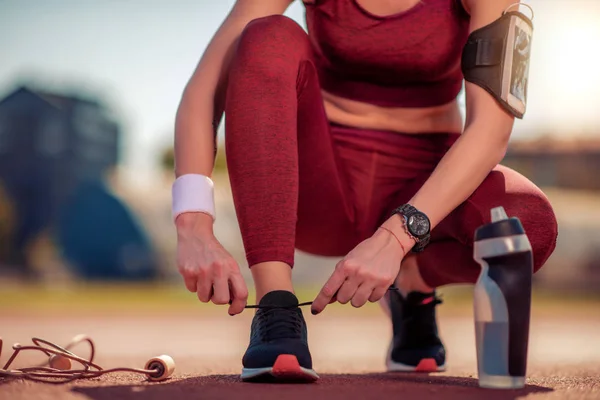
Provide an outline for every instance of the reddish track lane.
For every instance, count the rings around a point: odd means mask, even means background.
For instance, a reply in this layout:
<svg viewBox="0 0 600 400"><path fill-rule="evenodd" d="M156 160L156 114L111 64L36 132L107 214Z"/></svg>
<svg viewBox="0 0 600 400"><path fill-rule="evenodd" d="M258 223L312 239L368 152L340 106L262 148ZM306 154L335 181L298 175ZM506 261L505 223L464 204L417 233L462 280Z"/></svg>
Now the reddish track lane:
<svg viewBox="0 0 600 400"><path fill-rule="evenodd" d="M140 377L130 374L120 374L58 386L24 382L0 383L0 399L19 400L23 399L140 400L233 399L339 399L384 398L408 400L447 399L600 399L600 346L598 342L600 320L587 318L565 319L554 317L534 318L531 338L528 386L524 389L513 391L484 390L477 387L473 329L471 316L443 316L440 323L442 334L448 348L450 369L446 373L429 375L383 373L383 358L390 334L389 322L382 316L359 316L329 314L327 318L307 316L309 327L309 338L316 368L323 378L318 383L305 385L280 385L243 383L239 381L240 359L246 346L251 313L236 318L211 316L63 317L2 317L0 331L6 343L25 342L32 336L39 336L60 343L67 343L74 334L85 332L95 339L99 356L97 361L104 367L128 366L141 367L149 357L164 353L169 354L178 362L175 378L162 384L145 384Z"/></svg>

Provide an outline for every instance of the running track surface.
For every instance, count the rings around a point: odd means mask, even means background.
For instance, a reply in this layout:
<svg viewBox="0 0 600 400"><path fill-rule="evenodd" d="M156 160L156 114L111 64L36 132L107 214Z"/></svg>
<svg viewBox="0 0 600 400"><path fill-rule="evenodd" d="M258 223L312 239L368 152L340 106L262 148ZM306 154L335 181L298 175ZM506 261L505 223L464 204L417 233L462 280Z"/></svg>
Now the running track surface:
<svg viewBox="0 0 600 400"><path fill-rule="evenodd" d="M65 345L77 333L86 333L95 340L97 347L97 363L106 368L121 366L142 367L149 358L161 354L169 354L176 360L177 368L174 378L162 384L149 384L133 374L116 374L65 385L51 385L18 381L0 383L0 399L128 400L241 399L287 400L344 399L454 400L483 399L600 399L600 318L597 312L588 316L552 316L534 317L531 332L529 359L529 377L525 389L508 391L488 390L477 388L473 322L470 313L441 315L440 329L447 348L449 369L446 373L428 375L383 372L383 361L391 332L389 322L384 315L368 315L328 312L315 317L305 312L309 327L309 339L315 367L322 378L317 384L280 385L241 383L237 376L241 367L240 360L248 341L248 330L252 312L246 311L243 315L234 317L196 313L192 315L110 315L29 316L0 315L0 335L5 340L2 363L7 359L11 343L27 343L33 335ZM22 358L27 362L38 362L39 358ZM84 350L75 348L76 353L86 354Z"/></svg>

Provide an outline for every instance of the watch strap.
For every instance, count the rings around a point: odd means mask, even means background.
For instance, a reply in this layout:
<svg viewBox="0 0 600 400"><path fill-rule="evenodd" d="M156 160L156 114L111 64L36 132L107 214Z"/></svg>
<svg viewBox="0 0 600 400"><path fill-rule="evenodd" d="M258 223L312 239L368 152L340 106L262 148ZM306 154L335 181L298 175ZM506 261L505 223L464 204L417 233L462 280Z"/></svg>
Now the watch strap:
<svg viewBox="0 0 600 400"><path fill-rule="evenodd" d="M429 244L430 240L430 234L428 233L422 238L418 240L411 250L416 253L420 253L420 252L424 251L425 247Z"/></svg>
<svg viewBox="0 0 600 400"><path fill-rule="evenodd" d="M424 214L413 206L409 204L404 204L395 209L392 213L392 215L398 214L402 215L403 219L403 226L407 234L416 242L411 251L417 253L422 252L429 243L430 241L430 233L428 232L427 234L420 237L417 237L411 233L408 227L408 221L411 216L417 213Z"/></svg>

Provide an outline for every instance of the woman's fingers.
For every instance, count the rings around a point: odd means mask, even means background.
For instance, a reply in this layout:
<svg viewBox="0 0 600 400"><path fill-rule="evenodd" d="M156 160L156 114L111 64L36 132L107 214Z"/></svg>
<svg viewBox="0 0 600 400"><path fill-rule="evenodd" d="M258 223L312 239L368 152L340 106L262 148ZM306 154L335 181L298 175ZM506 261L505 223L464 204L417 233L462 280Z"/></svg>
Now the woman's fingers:
<svg viewBox="0 0 600 400"><path fill-rule="evenodd" d="M384 286L379 286L374 289L370 295L368 299L369 302L376 302L383 298L387 292L389 288L390 287Z"/></svg>
<svg viewBox="0 0 600 400"><path fill-rule="evenodd" d="M194 277L183 276L184 280L187 290L193 293L197 292L197 279Z"/></svg>
<svg viewBox="0 0 600 400"><path fill-rule="evenodd" d="M341 286L344 282L346 278L341 268L336 268L333 273L329 279L325 284L313 302L311 309L311 313L315 315L322 312L336 294Z"/></svg>
<svg viewBox="0 0 600 400"><path fill-rule="evenodd" d="M345 280L345 281L342 285L337 294L337 301L342 304L347 304L355 295L358 289L361 282L357 278L356 276L351 276Z"/></svg>
<svg viewBox="0 0 600 400"><path fill-rule="evenodd" d="M359 264L348 259L344 259L336 266L336 270L339 270L345 278L345 280L337 292L337 301L342 304L346 304L351 300L359 286L362 283L360 274L361 268Z"/></svg>
<svg viewBox="0 0 600 400"><path fill-rule="evenodd" d="M206 271L201 273L197 275L197 295L200 301L205 303L210 301L212 297L213 293L213 287L212 274L210 274Z"/></svg>
<svg viewBox="0 0 600 400"><path fill-rule="evenodd" d="M231 304L228 311L229 315L235 315L241 313L244 309L246 305L248 296L248 292L247 287L244 280L239 272L234 272L229 278L231 298Z"/></svg>
<svg viewBox="0 0 600 400"><path fill-rule="evenodd" d="M190 235L178 235L177 258L178 269L184 280L186 288L190 291L196 293L199 300L204 303L211 302L219 305L230 304L230 314L237 314L244 310L248 295L248 291L239 270L239 266L231 256L214 237Z"/></svg>
<svg viewBox="0 0 600 400"><path fill-rule="evenodd" d="M351 303L352 306L357 308L365 305L374 291L375 289L375 282L371 281L366 281L361 284L352 298Z"/></svg>
<svg viewBox="0 0 600 400"><path fill-rule="evenodd" d="M213 287L213 292L211 300L215 305L221 305L228 304L230 300L230 296L229 285L228 277L219 276L214 279L212 287Z"/></svg>

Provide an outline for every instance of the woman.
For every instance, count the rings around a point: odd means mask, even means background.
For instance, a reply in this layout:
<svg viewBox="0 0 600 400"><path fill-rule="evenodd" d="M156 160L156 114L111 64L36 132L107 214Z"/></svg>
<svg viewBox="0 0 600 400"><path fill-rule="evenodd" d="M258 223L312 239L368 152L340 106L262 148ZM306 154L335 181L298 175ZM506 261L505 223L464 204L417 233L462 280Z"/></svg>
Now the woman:
<svg viewBox="0 0 600 400"><path fill-rule="evenodd" d="M555 217L547 198L535 185L513 170L498 165L505 154L514 119L484 89L466 82L467 117L464 128L456 98L464 82L460 67L461 52L469 33L496 20L514 0L305 0L308 35L293 21L281 15L291 0L239 0L216 33L184 91L176 121L176 181L173 188L174 216L178 234L178 266L188 290L196 293L201 301L228 305L231 316L243 311L248 292L235 261L213 236L212 174L216 126L226 112L226 152L234 200L259 306L252 323L250 344L244 356L242 378L249 380L268 377L316 380L307 343L306 325L293 292L291 276L294 248L326 256L344 256L312 304L312 314L319 314L332 300L357 306L381 300L390 311L394 335L387 361L389 370L436 371L445 368L445 350L437 333L435 288L450 283L475 282L480 267L472 259L473 230L489 220L489 209L502 205L509 215L520 217L534 248L535 271L540 268L554 249L557 230ZM417 219L414 227L406 222L411 215ZM387 292L392 283L400 290Z"/></svg>

